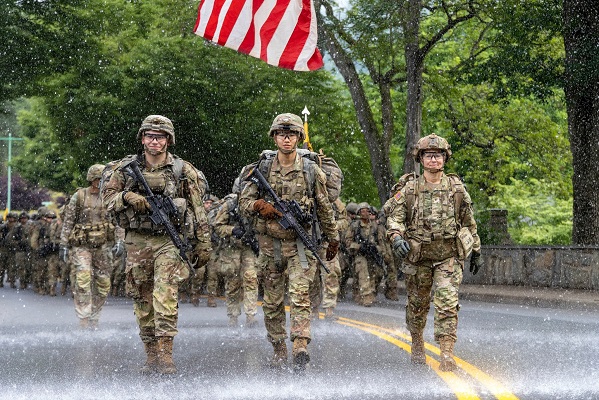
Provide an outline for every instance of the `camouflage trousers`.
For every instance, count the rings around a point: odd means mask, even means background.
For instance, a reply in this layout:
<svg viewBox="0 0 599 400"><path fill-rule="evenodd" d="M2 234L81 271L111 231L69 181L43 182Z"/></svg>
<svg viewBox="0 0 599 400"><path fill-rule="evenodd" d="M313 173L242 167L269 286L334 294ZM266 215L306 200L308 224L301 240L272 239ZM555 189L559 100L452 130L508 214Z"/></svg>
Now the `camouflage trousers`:
<svg viewBox="0 0 599 400"><path fill-rule="evenodd" d="M238 317L241 313L241 304L243 301L244 311L246 315L255 315L257 311L258 283L256 268L256 257L252 250L246 246L241 247L243 248L227 247L220 250L220 269L225 278L225 292L228 317Z"/></svg>
<svg viewBox="0 0 599 400"><path fill-rule="evenodd" d="M433 300L435 310L434 317L434 337L437 342L443 337L449 337L456 341L457 337L458 312L459 308L458 299L458 291L463 275L463 266L454 257L441 261L420 261L415 265L411 265L404 262L406 277L406 287L408 300L406 307L406 322L409 332L423 332L431 302L431 290L434 289Z"/></svg>
<svg viewBox="0 0 599 400"><path fill-rule="evenodd" d="M357 281L360 299L364 303L372 303L376 297L378 285L382 281L383 272L381 268L377 266L375 262L367 259L367 258L361 255L356 255L354 259L355 273L355 277Z"/></svg>
<svg viewBox="0 0 599 400"><path fill-rule="evenodd" d="M220 249L218 253L214 250L209 261L206 266L205 272L206 286L206 290L209 296L217 296L218 292L219 282L220 278L224 281L225 278L220 267Z"/></svg>
<svg viewBox="0 0 599 400"><path fill-rule="evenodd" d="M257 263L258 268L263 271L264 287L263 309L265 324L269 341L273 343L287 339L285 307L284 303L286 278L288 278L288 293L290 308L291 334L291 341L301 337L311 341L310 325L311 307L309 290L316 273L316 260L311 253L307 252L308 263L307 268L302 267L298 253L288 256L282 255L281 266L276 266L274 258L265 254L261 250Z"/></svg>
<svg viewBox="0 0 599 400"><path fill-rule="evenodd" d="M335 308L337 303L337 298L340 288L340 282L342 274L338 255L332 260L326 262L326 251L324 251L319 255L331 273L327 273L323 269L319 267L316 276L310 289L310 296L312 308L315 311L321 304L323 308Z"/></svg>
<svg viewBox="0 0 599 400"><path fill-rule="evenodd" d="M17 277L19 280L21 288L25 288L29 282L31 278L31 267L29 257L29 253L26 251L17 251L15 255L15 261L17 268Z"/></svg>
<svg viewBox="0 0 599 400"><path fill-rule="evenodd" d="M58 253L53 252L43 257L37 255L33 257L33 279L35 288L38 289L41 294L47 294L53 286L57 283L60 270Z"/></svg>
<svg viewBox="0 0 599 400"><path fill-rule="evenodd" d="M87 318L91 321L98 321L103 306L110 291L110 275L112 271L112 258L111 247L108 243L98 248L78 247L72 247L71 261L74 272L74 282L72 282L74 295L75 311L79 319Z"/></svg>
<svg viewBox="0 0 599 400"><path fill-rule="evenodd" d="M6 255L6 270L7 282L12 283L16 282L17 270L16 257L16 253L14 250L10 249L9 250Z"/></svg>
<svg viewBox="0 0 599 400"><path fill-rule="evenodd" d="M147 342L152 340L156 337L173 337L177 334L178 308L178 285L189 278L190 272L169 237L164 235L156 236L129 231L125 239L127 250L126 283L127 294L134 299L134 311L139 328L142 341Z"/></svg>

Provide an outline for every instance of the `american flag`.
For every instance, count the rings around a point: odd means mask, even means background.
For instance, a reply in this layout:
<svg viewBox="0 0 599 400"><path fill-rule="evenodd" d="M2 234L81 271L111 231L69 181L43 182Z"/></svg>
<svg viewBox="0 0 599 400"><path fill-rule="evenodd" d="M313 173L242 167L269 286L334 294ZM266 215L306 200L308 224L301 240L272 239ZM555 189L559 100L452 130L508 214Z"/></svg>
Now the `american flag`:
<svg viewBox="0 0 599 400"><path fill-rule="evenodd" d="M319 70L323 65L322 55L317 48L317 22L312 0L202 0L199 7L194 33L218 44L261 59L271 65L299 71Z"/></svg>

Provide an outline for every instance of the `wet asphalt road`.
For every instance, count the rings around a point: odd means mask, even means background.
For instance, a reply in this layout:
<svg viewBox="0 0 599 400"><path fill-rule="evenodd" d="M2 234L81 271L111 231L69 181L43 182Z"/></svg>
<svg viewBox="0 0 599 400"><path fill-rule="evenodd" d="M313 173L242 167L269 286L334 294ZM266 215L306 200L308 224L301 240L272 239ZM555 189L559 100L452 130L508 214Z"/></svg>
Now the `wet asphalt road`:
<svg viewBox="0 0 599 400"><path fill-rule="evenodd" d="M40 296L31 292L4 288L0 292L0 399L347 399L556 399L580 399L599 398L599 312L558 310L462 301L458 342L455 349L460 369L456 374L438 372L438 347L433 341L432 314L425 332L428 354L428 366L414 368L409 361L409 339L404 322L405 298L398 302L380 301L376 307L364 308L347 301L341 302L336 313L341 317L335 323L321 319L313 323L313 341L309 346L311 361L307 370L302 373L285 370L274 371L267 366L273 350L267 341L260 308L258 327L229 328L224 303L220 300L217 308L207 308L203 298L199 308L186 303L180 306L179 335L175 338L174 357L179 372L174 376L142 376L137 372L145 359L130 300L109 297L97 331L80 330L71 298Z"/></svg>

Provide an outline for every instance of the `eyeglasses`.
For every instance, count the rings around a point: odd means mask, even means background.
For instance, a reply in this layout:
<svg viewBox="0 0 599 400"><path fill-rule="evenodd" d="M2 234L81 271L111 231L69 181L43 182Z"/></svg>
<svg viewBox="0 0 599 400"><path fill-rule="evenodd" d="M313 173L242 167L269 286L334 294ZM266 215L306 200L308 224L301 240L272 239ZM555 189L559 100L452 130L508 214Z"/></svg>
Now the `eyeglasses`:
<svg viewBox="0 0 599 400"><path fill-rule="evenodd" d="M298 138L299 136L300 135L296 132L286 131L279 131L275 133L275 136L282 139L290 139L291 137Z"/></svg>
<svg viewBox="0 0 599 400"><path fill-rule="evenodd" d="M443 159L444 155L443 153L432 152L428 152L423 154L423 159L430 160L435 159L435 160L439 159L439 160Z"/></svg>
<svg viewBox="0 0 599 400"><path fill-rule="evenodd" d="M146 138L151 142L155 140L158 142L161 142L166 141L167 137L167 135L153 134L144 134L145 139Z"/></svg>

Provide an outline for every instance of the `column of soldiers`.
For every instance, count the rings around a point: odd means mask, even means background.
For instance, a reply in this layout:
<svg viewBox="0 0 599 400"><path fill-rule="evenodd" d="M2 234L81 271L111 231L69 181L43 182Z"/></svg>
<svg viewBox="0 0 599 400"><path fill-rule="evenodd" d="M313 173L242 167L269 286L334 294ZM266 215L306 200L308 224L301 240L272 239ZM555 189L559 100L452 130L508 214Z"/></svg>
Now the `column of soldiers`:
<svg viewBox="0 0 599 400"><path fill-rule="evenodd" d="M274 353L270 364L277 368L288 363L287 337L291 339L293 367L302 370L309 361L310 326L322 307L325 319L334 320L337 301L344 299L351 288L353 301L367 308L376 303L380 287L388 300L398 301L397 278L405 273L407 293L406 322L412 336L412 363L425 364L423 332L432 297L435 308L435 339L441 344L441 371L454 371L453 347L457 338L457 294L466 257L470 257L470 271L475 275L482 266L480 246L469 195L457 177L442 171L451 154L448 142L433 134L420 140L413 156L424 165L423 177L405 175L381 212L364 202L344 204L326 188L327 176L317 164L296 151L305 136L302 119L294 114L278 114L268 131L278 151L243 169L230 194L221 200L207 193L208 183L200 170L166 150L175 144L174 126L168 118L153 114L144 119L136 137L143 150L108 165L95 164L87 172L88 187L76 190L58 216L44 206L34 215L10 213L0 227L0 287L4 286L4 274L11 288L25 289L31 284L36 293L56 296L59 281L63 296L70 281L81 328L97 327L100 313L112 286L112 294L131 296L147 359L140 372L172 374L177 371L172 357L173 339L177 333L178 303L188 300L198 307L201 291L206 290L208 307L217 307L219 280L224 281L226 310L230 327L236 327L243 311L246 327L255 327L259 292L263 293L264 324ZM294 205L295 226L288 230L281 221L291 222L288 210L280 204ZM284 304L289 303L291 328L287 333ZM321 234L315 247L300 232L311 232L313 240ZM164 211L159 223L154 217Z"/></svg>

